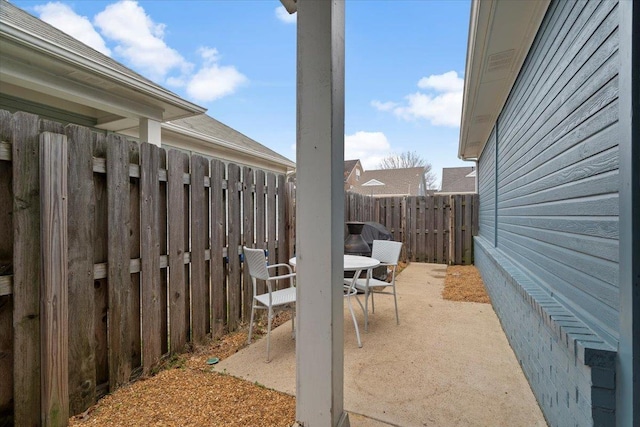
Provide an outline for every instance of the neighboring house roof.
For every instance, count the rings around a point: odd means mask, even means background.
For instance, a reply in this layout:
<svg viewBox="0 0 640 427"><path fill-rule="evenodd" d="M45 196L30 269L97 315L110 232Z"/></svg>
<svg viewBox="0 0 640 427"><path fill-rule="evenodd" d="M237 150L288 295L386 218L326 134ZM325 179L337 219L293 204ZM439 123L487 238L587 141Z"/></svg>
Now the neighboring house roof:
<svg viewBox="0 0 640 427"><path fill-rule="evenodd" d="M0 106L17 111L26 111L63 122L69 122L120 133L135 138L140 138L140 119L146 119L161 123L161 144L223 159L227 161L280 171L296 168L293 162L239 132L204 114L206 109L184 99L87 45L4 0L0 0L0 50L2 57L0 64Z"/></svg>
<svg viewBox="0 0 640 427"><path fill-rule="evenodd" d="M177 132L184 135L189 135L201 140L205 141L223 150L239 151L245 154L256 156L266 160L292 168L295 168L295 163L285 157L208 115L200 115L176 120L162 124L163 129Z"/></svg>
<svg viewBox="0 0 640 427"><path fill-rule="evenodd" d="M344 165L344 181L346 182L356 166L359 162L359 158L354 160L345 160Z"/></svg>
<svg viewBox="0 0 640 427"><path fill-rule="evenodd" d="M451 168L443 168L441 189L438 193L476 193L476 171L475 167L453 167Z"/></svg>
<svg viewBox="0 0 640 427"><path fill-rule="evenodd" d="M551 0L540 0L527 2L505 1L472 1L471 16L465 74L464 91L458 157L465 159L475 159L479 158L522 66Z"/></svg>
<svg viewBox="0 0 640 427"><path fill-rule="evenodd" d="M381 196L420 195L424 195L425 186L424 177L424 168L419 167L413 168L387 169L364 171L360 180L363 184L354 187L351 191L366 195Z"/></svg>
<svg viewBox="0 0 640 427"><path fill-rule="evenodd" d="M45 104L60 103L69 111L94 117L98 128L119 131L137 125L138 117L146 117L154 120L163 121L204 113L206 109L186 100L52 26L4 0L0 0L0 48L2 52L2 63L0 67L0 78L3 93Z"/></svg>

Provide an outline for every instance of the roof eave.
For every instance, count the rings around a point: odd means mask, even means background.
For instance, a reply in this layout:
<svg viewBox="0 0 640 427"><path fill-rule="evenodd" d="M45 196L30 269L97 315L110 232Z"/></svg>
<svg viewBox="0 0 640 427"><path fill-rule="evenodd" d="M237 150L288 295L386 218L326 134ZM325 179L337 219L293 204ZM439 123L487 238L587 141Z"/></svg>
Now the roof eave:
<svg viewBox="0 0 640 427"><path fill-rule="evenodd" d="M172 106L180 111L169 117L165 117L165 120L173 120L207 112L205 108L184 99L158 86L153 86L144 81L124 74L111 68L95 62L90 59L74 53L57 44L41 38L9 23L3 21L2 30L3 36L15 43L29 49L36 51L53 59L68 63L98 77L104 78Z"/></svg>
<svg viewBox="0 0 640 427"><path fill-rule="evenodd" d="M515 2L495 0L473 0L471 6L462 113L458 157L464 160L474 160L479 158L524 62L549 5L550 0L543 0L528 2Z"/></svg>

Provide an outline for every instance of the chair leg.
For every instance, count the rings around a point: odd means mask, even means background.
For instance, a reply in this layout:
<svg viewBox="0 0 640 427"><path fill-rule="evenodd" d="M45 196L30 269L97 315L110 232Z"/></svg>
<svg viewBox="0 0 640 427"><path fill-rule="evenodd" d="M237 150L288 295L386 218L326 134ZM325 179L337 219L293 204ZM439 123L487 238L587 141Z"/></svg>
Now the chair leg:
<svg viewBox="0 0 640 427"><path fill-rule="evenodd" d="M373 290L370 291L372 302L372 313L375 313L374 295L374 294Z"/></svg>
<svg viewBox="0 0 640 427"><path fill-rule="evenodd" d="M292 339L295 339L295 317L296 313L295 310L293 310L291 311L292 315L291 319L292 325Z"/></svg>
<svg viewBox="0 0 640 427"><path fill-rule="evenodd" d="M349 308L354 323L358 344L359 348L363 347L362 346L359 330L356 319L354 311L352 305L350 296L351 295L347 296L347 300Z"/></svg>
<svg viewBox="0 0 640 427"><path fill-rule="evenodd" d="M368 332L368 302L370 291L368 285L365 289L365 305L364 310L365 328L365 332Z"/></svg>
<svg viewBox="0 0 640 427"><path fill-rule="evenodd" d="M255 307L252 303L252 307L250 319L250 325L249 330L247 343L250 344L251 342L253 326L254 318Z"/></svg>
<svg viewBox="0 0 640 427"><path fill-rule="evenodd" d="M393 287L393 293L395 305L396 317L397 325L399 325L399 319L397 302L396 291L395 282L392 287Z"/></svg>
<svg viewBox="0 0 640 427"><path fill-rule="evenodd" d="M267 358L266 362L269 363L270 361L270 336L272 321L273 315L273 311L271 307L269 307L268 314L268 319L267 340Z"/></svg>

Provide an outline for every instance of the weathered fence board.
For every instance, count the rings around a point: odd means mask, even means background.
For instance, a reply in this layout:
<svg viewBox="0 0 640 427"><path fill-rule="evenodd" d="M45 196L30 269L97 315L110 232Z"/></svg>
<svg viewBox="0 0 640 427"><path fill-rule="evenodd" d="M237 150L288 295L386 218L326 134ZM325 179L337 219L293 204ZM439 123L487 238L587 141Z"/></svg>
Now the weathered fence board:
<svg viewBox="0 0 640 427"><path fill-rule="evenodd" d="M227 317L226 312L227 308L225 266L223 259L223 248L226 244L225 239L225 219L226 215L225 208L226 204L223 186L225 170L224 165L220 160L211 160L211 167L211 260L212 265L211 274L212 310L212 332L214 337L221 337L227 324Z"/></svg>
<svg viewBox="0 0 640 427"><path fill-rule="evenodd" d="M21 171L13 176L13 224L14 228L13 263L13 303L14 361L13 377L14 385L14 421L16 425L39 425L41 421L40 416L40 337L40 256L40 248L39 151L39 121L37 116L23 113L15 113L12 123L12 161L14 170Z"/></svg>
<svg viewBox="0 0 640 427"><path fill-rule="evenodd" d="M204 185L204 176L208 174L208 163L204 158L197 156L191 156L191 171L192 175L191 192L192 201L191 208L191 268L192 312L192 332L195 342L202 342L208 332L209 288L206 278L205 252L208 235L204 230L208 230L208 221L205 217L206 204L208 199Z"/></svg>
<svg viewBox="0 0 640 427"><path fill-rule="evenodd" d="M288 246L286 228L286 206L287 202L285 188L285 176L280 174L277 178L278 187L277 185L277 231L278 263L288 263ZM282 275L286 273L281 266L278 274ZM287 282L282 280L282 286L288 286Z"/></svg>
<svg viewBox="0 0 640 427"><path fill-rule="evenodd" d="M159 210L159 185L158 176L160 148L149 144L142 144L140 152L141 166L140 188L141 192L141 267L142 279L141 283L142 315L142 337L143 347L142 360L145 374L149 373L154 365L158 362L162 353L161 332L161 294L160 271Z"/></svg>
<svg viewBox="0 0 640 427"><path fill-rule="evenodd" d="M254 177L253 170L249 167L245 166L243 169L243 184L242 207L244 246L254 248L254 224L255 212L254 201L252 189L254 185ZM249 321L251 312L252 301L253 295L251 278L245 264L243 264L242 313L242 318L244 322Z"/></svg>
<svg viewBox="0 0 640 427"><path fill-rule="evenodd" d="M159 163L158 177L159 187L158 209L159 231L159 249L160 255L159 259L160 269L160 344L161 354L165 356L169 351L168 294L168 263L162 264L161 259L168 259L168 218L167 181L160 179L160 171L167 169L167 154L164 148L158 149ZM209 270L207 266L207 284L208 282L208 272Z"/></svg>
<svg viewBox="0 0 640 427"><path fill-rule="evenodd" d="M0 378L4 378L0 386L0 425L11 425L13 416L13 353L13 299L11 295L13 286L4 288L0 284ZM0 241L0 280L12 277L13 231L12 210L13 206L12 189L12 173L11 162L7 160L0 160L0 233L3 237ZM0 144L11 142L11 122L12 116L9 112L0 110ZM11 146L7 144L8 152L6 157L11 158Z"/></svg>
<svg viewBox="0 0 640 427"><path fill-rule="evenodd" d="M107 323L108 319L109 296L108 289L108 278L94 280L94 300L95 352L96 374L96 397L100 397L98 390L108 393L109 383L109 369L108 360L109 352ZM108 258L108 210L107 177L103 174L94 174L93 181L96 206L95 211L94 225L95 231L93 248L94 252L94 263L106 263ZM92 134L93 148L94 157L106 158L106 136L101 134Z"/></svg>
<svg viewBox="0 0 640 427"><path fill-rule="evenodd" d="M170 349L172 353L181 352L186 346L189 326L186 288L187 284L185 274L184 262L185 244L185 225L184 218L186 214L184 205L185 191L183 180L183 174L188 171L188 155L175 150L170 150L168 155L169 159L168 164L168 221L171 226L169 232L169 250L168 254L169 264L169 285L170 323L169 328L171 341Z"/></svg>
<svg viewBox="0 0 640 427"><path fill-rule="evenodd" d="M256 171L255 186L255 205L256 227L255 232L256 248L266 249L266 221L265 223L266 215L266 201L265 182L266 176L263 170ZM264 281L259 281L256 285L257 289L257 293L261 294L266 292Z"/></svg>
<svg viewBox="0 0 640 427"><path fill-rule="evenodd" d="M228 219L228 248L227 253L229 273L228 288L228 325L229 331L235 331L238 327L241 316L241 298L242 294L241 283L241 269L238 248L241 242L241 197L238 185L240 185L240 167L234 164L228 164L228 191L227 189L229 214Z"/></svg>
<svg viewBox="0 0 640 427"><path fill-rule="evenodd" d="M129 240L129 165L129 149L127 141L115 135L108 135L107 140L107 181L108 215L108 307L109 389L114 390L124 383L128 382L131 371L130 348L130 331L134 325L128 325L130 297L129 293L130 275L128 270L129 258L128 244Z"/></svg>
<svg viewBox="0 0 640 427"><path fill-rule="evenodd" d="M67 137L63 135L46 132L40 135L40 190L42 253L41 328L42 340L40 344L42 377L41 414L42 426L65 426L69 417L69 375L68 344L69 340L68 309L68 283L67 182Z"/></svg>
<svg viewBox="0 0 640 427"><path fill-rule="evenodd" d="M139 177L130 177L129 184L129 254L130 259L140 259L141 255L141 186ZM142 304L141 291L141 268L137 271L130 274L130 287L128 297L128 325L141 325L141 308ZM140 327L134 327L129 332L131 369L130 380L142 373L142 339ZM129 142L129 170L133 165L139 168L140 160L140 149L139 144L133 142Z"/></svg>
<svg viewBox="0 0 640 427"><path fill-rule="evenodd" d="M272 172L267 175L267 229L268 243L267 247L268 253L268 264L276 264L277 262L276 248L277 244L276 239L276 214L277 210L276 191L276 177Z"/></svg>
<svg viewBox="0 0 640 427"><path fill-rule="evenodd" d="M76 126L67 126L66 133L68 140L69 159L68 178L68 212L84 212L84 215L70 215L68 219L68 293L69 319L82 319L82 321L69 321L69 365L75 367L69 371L69 393L70 413L74 414L82 412L95 403L96 376L95 353L95 307L93 277L95 228L94 224L95 208L95 200L93 180L92 155L91 135L89 129Z"/></svg>

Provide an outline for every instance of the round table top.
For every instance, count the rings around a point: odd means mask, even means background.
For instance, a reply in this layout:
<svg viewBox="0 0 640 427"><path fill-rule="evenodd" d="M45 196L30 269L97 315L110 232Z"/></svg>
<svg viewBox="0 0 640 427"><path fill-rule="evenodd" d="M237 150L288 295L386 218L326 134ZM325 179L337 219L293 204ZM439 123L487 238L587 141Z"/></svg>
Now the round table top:
<svg viewBox="0 0 640 427"><path fill-rule="evenodd" d="M369 257L354 255L344 255L344 271L353 271L372 268L377 266L381 263L377 259ZM296 258L294 257L289 260L289 265L296 266Z"/></svg>

